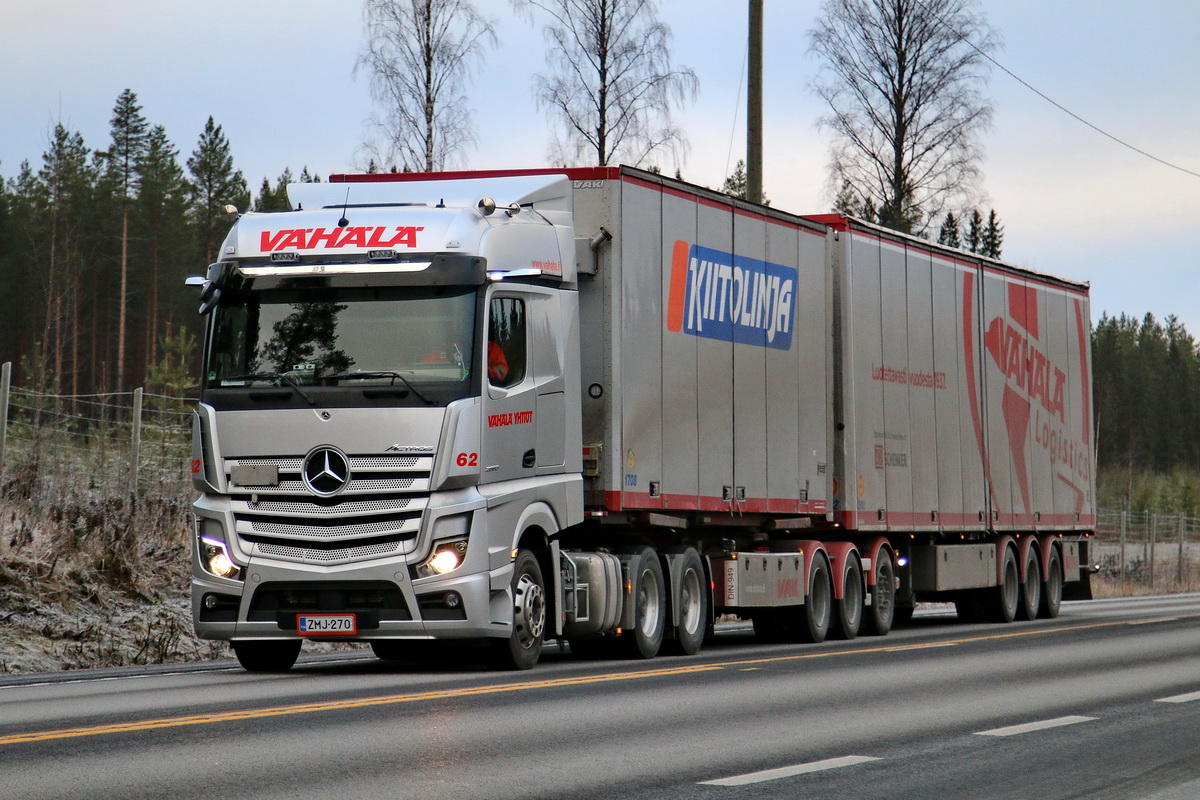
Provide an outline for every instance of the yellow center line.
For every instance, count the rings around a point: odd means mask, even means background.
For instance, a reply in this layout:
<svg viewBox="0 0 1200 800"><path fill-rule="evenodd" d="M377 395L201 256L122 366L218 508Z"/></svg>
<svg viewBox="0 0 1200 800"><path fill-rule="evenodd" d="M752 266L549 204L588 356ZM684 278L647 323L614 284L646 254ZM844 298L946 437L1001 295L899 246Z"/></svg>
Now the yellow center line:
<svg viewBox="0 0 1200 800"><path fill-rule="evenodd" d="M405 694L368 697L349 700L301 704L183 716L0 736L1 745L170 728L357 708L543 689L717 671L733 667L746 671L757 669L757 665L812 659L889 652L930 647L930 642L741 659L698 665L596 675ZM942 640L935 644L962 644L1042 635L1167 620L1172 618L1112 621Z"/></svg>
<svg viewBox="0 0 1200 800"><path fill-rule="evenodd" d="M382 705L464 697L644 678L698 673L721 668L709 665L696 665L686 667L568 678L397 695L369 697L349 700L301 704L157 719L0 736L0 745L187 726L367 707Z"/></svg>

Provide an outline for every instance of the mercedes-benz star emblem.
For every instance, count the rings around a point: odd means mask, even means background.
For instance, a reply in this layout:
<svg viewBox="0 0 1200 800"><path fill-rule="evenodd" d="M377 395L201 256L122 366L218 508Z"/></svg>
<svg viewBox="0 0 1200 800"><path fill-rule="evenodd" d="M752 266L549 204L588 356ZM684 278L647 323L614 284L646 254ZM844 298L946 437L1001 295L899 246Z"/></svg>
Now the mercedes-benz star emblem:
<svg viewBox="0 0 1200 800"><path fill-rule="evenodd" d="M334 447L317 447L305 457L302 467L303 482L310 492L321 497L331 497L341 492L348 485L350 478L349 458L343 453Z"/></svg>

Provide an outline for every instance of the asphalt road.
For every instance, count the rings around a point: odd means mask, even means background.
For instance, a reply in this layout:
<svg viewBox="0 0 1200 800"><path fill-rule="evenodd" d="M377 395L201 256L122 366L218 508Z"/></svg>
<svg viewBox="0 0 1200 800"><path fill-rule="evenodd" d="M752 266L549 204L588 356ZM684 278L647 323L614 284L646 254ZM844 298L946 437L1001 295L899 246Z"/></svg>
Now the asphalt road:
<svg viewBox="0 0 1200 800"><path fill-rule="evenodd" d="M1200 594L1176 597L1064 604L1060 619L1007 625L960 625L951 613L919 614L912 624L887 636L812 646L763 646L742 630L724 631L697 656L631 661L585 661L551 650L532 673L494 673L460 662L400 666L356 655L306 658L286 676L255 676L226 661L185 667L83 672L0 678L0 798L456 798L702 798L1150 798L1164 800L1200 797Z"/></svg>

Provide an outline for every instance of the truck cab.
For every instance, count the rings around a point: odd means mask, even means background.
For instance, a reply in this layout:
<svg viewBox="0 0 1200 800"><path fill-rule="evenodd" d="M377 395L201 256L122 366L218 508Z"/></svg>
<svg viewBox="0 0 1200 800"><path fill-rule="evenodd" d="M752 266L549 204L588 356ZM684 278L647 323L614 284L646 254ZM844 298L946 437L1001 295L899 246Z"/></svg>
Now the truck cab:
<svg viewBox="0 0 1200 800"><path fill-rule="evenodd" d="M198 636L231 641L242 664L253 669L287 669L306 638L370 641L381 654L427 638L479 640L506 666L517 666L541 645L549 609L545 581L558 574L552 535L582 518L578 336L570 182L561 176L524 175L489 180L485 198L474 181L292 185L291 212L241 214L202 284L201 311L207 317L200 402L194 421L193 475L197 490L192 607Z"/></svg>

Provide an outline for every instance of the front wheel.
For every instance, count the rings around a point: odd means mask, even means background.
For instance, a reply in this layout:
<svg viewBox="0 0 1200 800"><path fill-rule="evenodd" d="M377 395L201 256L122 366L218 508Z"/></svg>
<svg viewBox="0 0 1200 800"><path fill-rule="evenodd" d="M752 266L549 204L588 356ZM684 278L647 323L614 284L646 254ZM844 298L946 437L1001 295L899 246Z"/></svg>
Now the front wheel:
<svg viewBox="0 0 1200 800"><path fill-rule="evenodd" d="M235 641L231 643L236 656L241 666L249 672L287 672L295 663L301 650L302 640L249 641Z"/></svg>
<svg viewBox="0 0 1200 800"><path fill-rule="evenodd" d="M520 549L514 562L511 590L513 605L512 633L507 639L489 641L491 650L488 663L491 668L501 670L530 670L538 661L543 644L547 614L545 586L540 565L531 551Z"/></svg>

